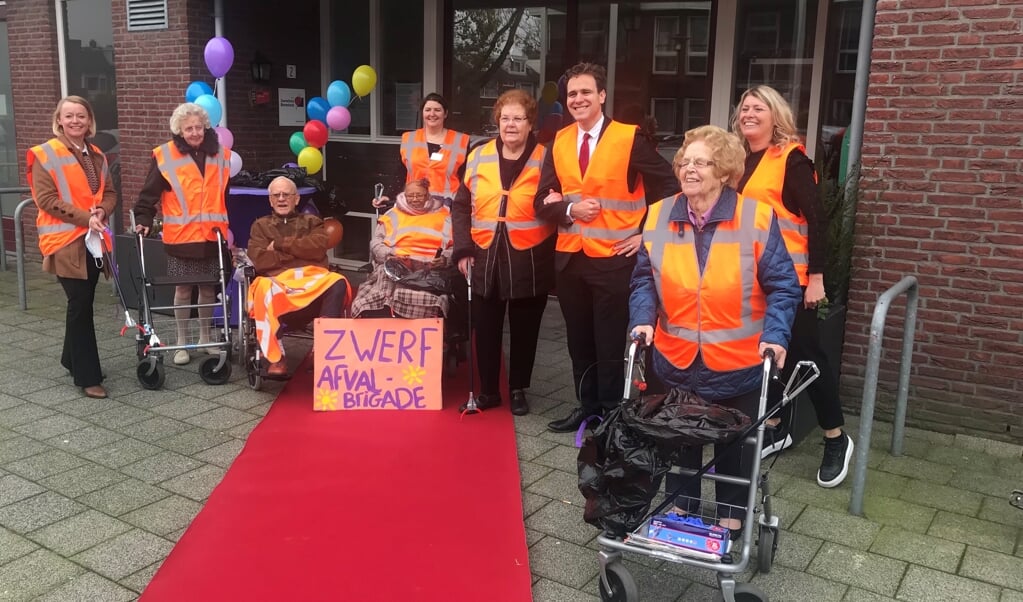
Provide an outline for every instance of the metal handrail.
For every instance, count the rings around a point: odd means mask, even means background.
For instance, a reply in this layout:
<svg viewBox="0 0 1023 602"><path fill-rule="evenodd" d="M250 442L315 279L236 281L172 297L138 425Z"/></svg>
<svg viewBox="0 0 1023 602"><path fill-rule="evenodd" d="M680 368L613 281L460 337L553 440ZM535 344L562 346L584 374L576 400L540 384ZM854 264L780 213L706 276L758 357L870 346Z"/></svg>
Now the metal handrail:
<svg viewBox="0 0 1023 602"><path fill-rule="evenodd" d="M17 277L19 288L19 303L22 310L27 310L27 288L25 270L25 252L24 229L21 218L25 208L34 202L31 198L23 201L16 207L14 215L17 267Z"/></svg>
<svg viewBox="0 0 1023 602"><path fill-rule="evenodd" d="M4 230L0 224L0 271L8 271L6 249ZM31 194L31 189L27 187L0 187L0 194Z"/></svg>
<svg viewBox="0 0 1023 602"><path fill-rule="evenodd" d="M861 408L860 426L855 459L854 476L849 511L853 515L862 516L866 473L875 405L882 345L887 312L895 297L903 292L907 293L900 371L891 444L891 455L896 456L902 455L909 378L914 340L916 316L919 295L917 278L907 275L880 296L874 311L870 332L866 373Z"/></svg>

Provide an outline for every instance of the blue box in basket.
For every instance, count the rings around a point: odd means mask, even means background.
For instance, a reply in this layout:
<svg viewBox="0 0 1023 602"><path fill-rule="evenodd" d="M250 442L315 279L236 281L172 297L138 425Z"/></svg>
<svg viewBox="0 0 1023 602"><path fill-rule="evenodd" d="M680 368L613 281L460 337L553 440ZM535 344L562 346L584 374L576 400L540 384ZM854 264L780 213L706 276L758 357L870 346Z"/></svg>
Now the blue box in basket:
<svg viewBox="0 0 1023 602"><path fill-rule="evenodd" d="M718 525L707 524L697 517L687 517L672 513L653 516L649 523L647 536L652 539L673 545L720 556L727 553L729 545L729 530Z"/></svg>

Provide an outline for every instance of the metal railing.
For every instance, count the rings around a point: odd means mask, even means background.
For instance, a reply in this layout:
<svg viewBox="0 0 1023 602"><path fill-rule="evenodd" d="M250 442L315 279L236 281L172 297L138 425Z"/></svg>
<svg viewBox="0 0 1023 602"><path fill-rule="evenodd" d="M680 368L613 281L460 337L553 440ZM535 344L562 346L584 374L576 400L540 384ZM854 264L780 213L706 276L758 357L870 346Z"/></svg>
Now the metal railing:
<svg viewBox="0 0 1023 602"><path fill-rule="evenodd" d="M0 271L7 271L8 269L7 263L6 244L4 230L0 225ZM0 187L0 194L31 194L30 188L26 187Z"/></svg>
<svg viewBox="0 0 1023 602"><path fill-rule="evenodd" d="M902 455L909 378L914 340L919 292L917 280L914 276L907 276L880 295L874 311L870 332L866 372L861 408L860 426L855 459L854 476L849 511L853 515L862 516L865 481L875 405L884 329L888 310L894 299L903 292L907 293L900 369L891 444L891 455L896 456Z"/></svg>
<svg viewBox="0 0 1023 602"><path fill-rule="evenodd" d="M22 221L22 215L26 207L34 203L33 199L29 198L19 203L15 210L14 217L17 269L17 278L19 289L19 301L20 309L27 310L27 285L25 269L25 250L24 229Z"/></svg>

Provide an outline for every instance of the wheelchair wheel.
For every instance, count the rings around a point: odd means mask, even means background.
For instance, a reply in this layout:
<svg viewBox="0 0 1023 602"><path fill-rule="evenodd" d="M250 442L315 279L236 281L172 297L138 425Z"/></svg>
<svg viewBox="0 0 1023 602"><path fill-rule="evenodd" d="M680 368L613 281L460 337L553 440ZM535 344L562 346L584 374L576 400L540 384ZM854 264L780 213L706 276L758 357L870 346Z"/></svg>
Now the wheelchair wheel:
<svg viewBox="0 0 1023 602"><path fill-rule="evenodd" d="M165 371L162 362L155 356L149 356L138 363L136 372L137 378L140 383L145 389L152 390L157 390L161 388L165 381Z"/></svg>
<svg viewBox="0 0 1023 602"><path fill-rule="evenodd" d="M600 597L603 602L634 602L639 600L638 588L634 579L624 565L619 562L613 562L605 566L607 585L606 587L603 579L598 579L598 587L600 591Z"/></svg>
<svg viewBox="0 0 1023 602"><path fill-rule="evenodd" d="M261 372L261 354L257 348L251 357L247 356L244 358L248 384L253 390L258 391L262 389L263 380Z"/></svg>
<svg viewBox="0 0 1023 602"><path fill-rule="evenodd" d="M199 373L202 380L208 384L215 385L221 385L227 383L231 374L231 363L225 362L218 372L217 366L220 362L219 356L209 356L203 360L199 367Z"/></svg>
<svg viewBox="0 0 1023 602"><path fill-rule="evenodd" d="M778 544L778 532L776 528L765 526L761 526L759 532L759 538L757 546L758 556L758 567L760 572L765 573L769 573L774 560Z"/></svg>

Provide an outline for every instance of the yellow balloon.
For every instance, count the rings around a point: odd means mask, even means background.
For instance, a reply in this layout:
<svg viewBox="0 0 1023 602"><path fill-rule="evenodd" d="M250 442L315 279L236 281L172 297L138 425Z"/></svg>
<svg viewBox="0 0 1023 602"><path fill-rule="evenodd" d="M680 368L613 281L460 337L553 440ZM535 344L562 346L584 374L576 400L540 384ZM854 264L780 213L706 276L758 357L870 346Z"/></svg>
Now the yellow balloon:
<svg viewBox="0 0 1023 602"><path fill-rule="evenodd" d="M541 93L541 100L547 104L551 104L558 99L558 88L556 82L549 81L544 84Z"/></svg>
<svg viewBox="0 0 1023 602"><path fill-rule="evenodd" d="M314 174L320 171L323 163L322 153L319 149L312 147L306 147L300 151L297 158L297 162L301 167L305 168L308 174Z"/></svg>
<svg viewBox="0 0 1023 602"><path fill-rule="evenodd" d="M362 65L356 68L352 76L352 90L360 97L368 95L373 89L377 82L377 75L374 69L368 65Z"/></svg>

